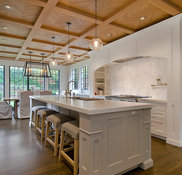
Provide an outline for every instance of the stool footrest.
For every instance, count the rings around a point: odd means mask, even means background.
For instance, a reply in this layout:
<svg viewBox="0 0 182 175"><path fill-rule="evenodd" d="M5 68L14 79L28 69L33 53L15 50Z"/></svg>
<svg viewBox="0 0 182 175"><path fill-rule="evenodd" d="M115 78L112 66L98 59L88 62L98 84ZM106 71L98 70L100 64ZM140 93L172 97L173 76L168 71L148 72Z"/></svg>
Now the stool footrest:
<svg viewBox="0 0 182 175"><path fill-rule="evenodd" d="M61 151L61 155L73 166L74 166L74 161L63 151Z"/></svg>

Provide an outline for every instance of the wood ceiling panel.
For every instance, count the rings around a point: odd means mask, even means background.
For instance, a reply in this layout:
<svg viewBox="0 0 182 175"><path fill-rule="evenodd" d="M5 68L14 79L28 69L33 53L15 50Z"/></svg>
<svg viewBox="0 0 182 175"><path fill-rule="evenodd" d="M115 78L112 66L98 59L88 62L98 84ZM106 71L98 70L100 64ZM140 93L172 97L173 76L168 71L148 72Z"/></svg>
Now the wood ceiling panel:
<svg viewBox="0 0 182 175"><path fill-rule="evenodd" d="M130 2L133 0L98 0L98 16L102 18L108 18L112 13L125 6ZM59 0L60 4L66 6L77 9L77 10L86 12L87 13L94 15L95 13L95 4L94 0Z"/></svg>
<svg viewBox="0 0 182 175"><path fill-rule="evenodd" d="M80 40L76 41L76 44L75 42L73 46L77 46L83 48L89 49L90 48L89 45L89 40L85 39Z"/></svg>
<svg viewBox="0 0 182 175"><path fill-rule="evenodd" d="M20 49L17 48L5 47L0 45L0 51L13 52L19 53L18 52Z"/></svg>
<svg viewBox="0 0 182 175"><path fill-rule="evenodd" d="M86 53L85 52L85 51L74 49L71 48L70 50L72 54L79 55Z"/></svg>
<svg viewBox="0 0 182 175"><path fill-rule="evenodd" d="M118 20L114 21L114 23L120 24L133 29L135 30L139 30L145 27L149 26L172 16L149 3L147 2L149 1L144 1L142 0L141 3L138 4L138 7L134 7L129 10L123 15L118 17ZM143 15L145 18L145 20L140 20L140 19Z"/></svg>
<svg viewBox="0 0 182 175"><path fill-rule="evenodd" d="M42 8L38 6L27 3L27 0L1 0L0 3L0 14L6 15L10 17L21 19L28 21L32 23L35 21L39 14ZM12 6L12 9L8 10L9 9L4 9L4 4L7 4Z"/></svg>
<svg viewBox="0 0 182 175"><path fill-rule="evenodd" d="M182 0L170 0L168 1L172 3L181 9L182 11Z"/></svg>
<svg viewBox="0 0 182 175"><path fill-rule="evenodd" d="M3 56L12 58L16 58L16 55L18 54L13 54L1 53L0 51L0 56Z"/></svg>
<svg viewBox="0 0 182 175"><path fill-rule="evenodd" d="M37 43L32 41L29 46L31 48L41 49L44 50L48 50L52 51L53 47L52 45L44 44ZM55 50L61 47L58 46L54 46Z"/></svg>
<svg viewBox="0 0 182 175"><path fill-rule="evenodd" d="M72 23L72 25L70 27L70 32L72 32L78 34L82 33L85 29L91 26L92 24L87 22L80 19L65 15L66 14L59 13L56 11L52 11L48 17L47 18L43 25L48 26L50 26L54 28L61 29L65 31L67 31L67 27L66 22L68 22L68 21Z"/></svg>
<svg viewBox="0 0 182 175"><path fill-rule="evenodd" d="M0 43L5 44L9 44L19 46L23 46L21 45L25 42L23 40L15 39L7 37L1 36L0 37Z"/></svg>
<svg viewBox="0 0 182 175"><path fill-rule="evenodd" d="M67 36L65 35L54 34L53 32L47 32L40 30L39 29L39 33L38 31L34 38L37 39L43 40L51 42L53 41L51 37L54 36L55 38L55 43L58 43L63 44L67 43ZM52 46L49 48L52 49ZM71 36L70 39L72 39Z"/></svg>
<svg viewBox="0 0 182 175"><path fill-rule="evenodd" d="M114 28L114 27L110 25L106 27L104 27L100 26L98 29L98 37L102 40L106 42L110 42L114 40L122 37L126 35L127 34L123 33L123 31L118 28ZM90 37L95 37L95 32L93 31L92 30L91 35L88 36Z"/></svg>
<svg viewBox="0 0 182 175"><path fill-rule="evenodd" d="M20 25L8 23L6 22L0 21L0 33L4 33L17 35L26 37L30 31L31 30L27 28ZM3 27L7 27L9 29L4 29Z"/></svg>

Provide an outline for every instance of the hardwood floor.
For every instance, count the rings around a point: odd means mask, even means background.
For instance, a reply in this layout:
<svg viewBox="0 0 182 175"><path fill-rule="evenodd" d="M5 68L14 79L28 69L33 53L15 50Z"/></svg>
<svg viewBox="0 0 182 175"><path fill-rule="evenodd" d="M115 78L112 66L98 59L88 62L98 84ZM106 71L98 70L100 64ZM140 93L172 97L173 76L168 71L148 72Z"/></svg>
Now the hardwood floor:
<svg viewBox="0 0 182 175"><path fill-rule="evenodd" d="M28 125L28 120L0 120L0 175L72 175L72 169L67 165L63 162L59 163L53 155L53 151L49 148L45 148L43 144L40 142L40 138L35 135L32 130ZM154 167L149 169L145 171L138 168L125 174L126 175L182 175L182 148L178 148L167 144L165 142L158 139L152 138L152 157L154 161Z"/></svg>

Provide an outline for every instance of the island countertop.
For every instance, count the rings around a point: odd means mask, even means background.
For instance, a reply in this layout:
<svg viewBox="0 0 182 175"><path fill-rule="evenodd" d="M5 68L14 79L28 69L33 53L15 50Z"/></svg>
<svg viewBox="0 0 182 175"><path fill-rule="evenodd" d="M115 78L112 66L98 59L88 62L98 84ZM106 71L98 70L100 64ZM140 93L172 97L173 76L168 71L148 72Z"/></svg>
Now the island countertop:
<svg viewBox="0 0 182 175"><path fill-rule="evenodd" d="M110 100L103 100L87 101L79 99L77 99L67 98L63 96L53 95L43 95L39 96L30 96L30 98L55 105L65 108L82 113L89 115L101 114L108 113L123 111L134 110L144 109L151 108L153 107L149 104L143 103L127 102Z"/></svg>

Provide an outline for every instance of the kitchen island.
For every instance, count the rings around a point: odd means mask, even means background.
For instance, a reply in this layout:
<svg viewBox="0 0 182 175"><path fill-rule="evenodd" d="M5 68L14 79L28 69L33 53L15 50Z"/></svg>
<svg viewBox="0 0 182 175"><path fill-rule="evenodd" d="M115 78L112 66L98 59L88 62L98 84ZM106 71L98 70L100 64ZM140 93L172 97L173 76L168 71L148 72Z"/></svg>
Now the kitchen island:
<svg viewBox="0 0 182 175"><path fill-rule="evenodd" d="M150 115L151 105L142 103L139 103L108 100L84 100L84 98L76 99L68 98L61 96L50 96L30 96L30 107L41 104L47 104L48 107L63 113L71 115L79 120L79 140L80 144L79 163L79 175L113 175L125 172L139 166L140 167L145 170L153 166L153 161L151 158L151 126Z"/></svg>

